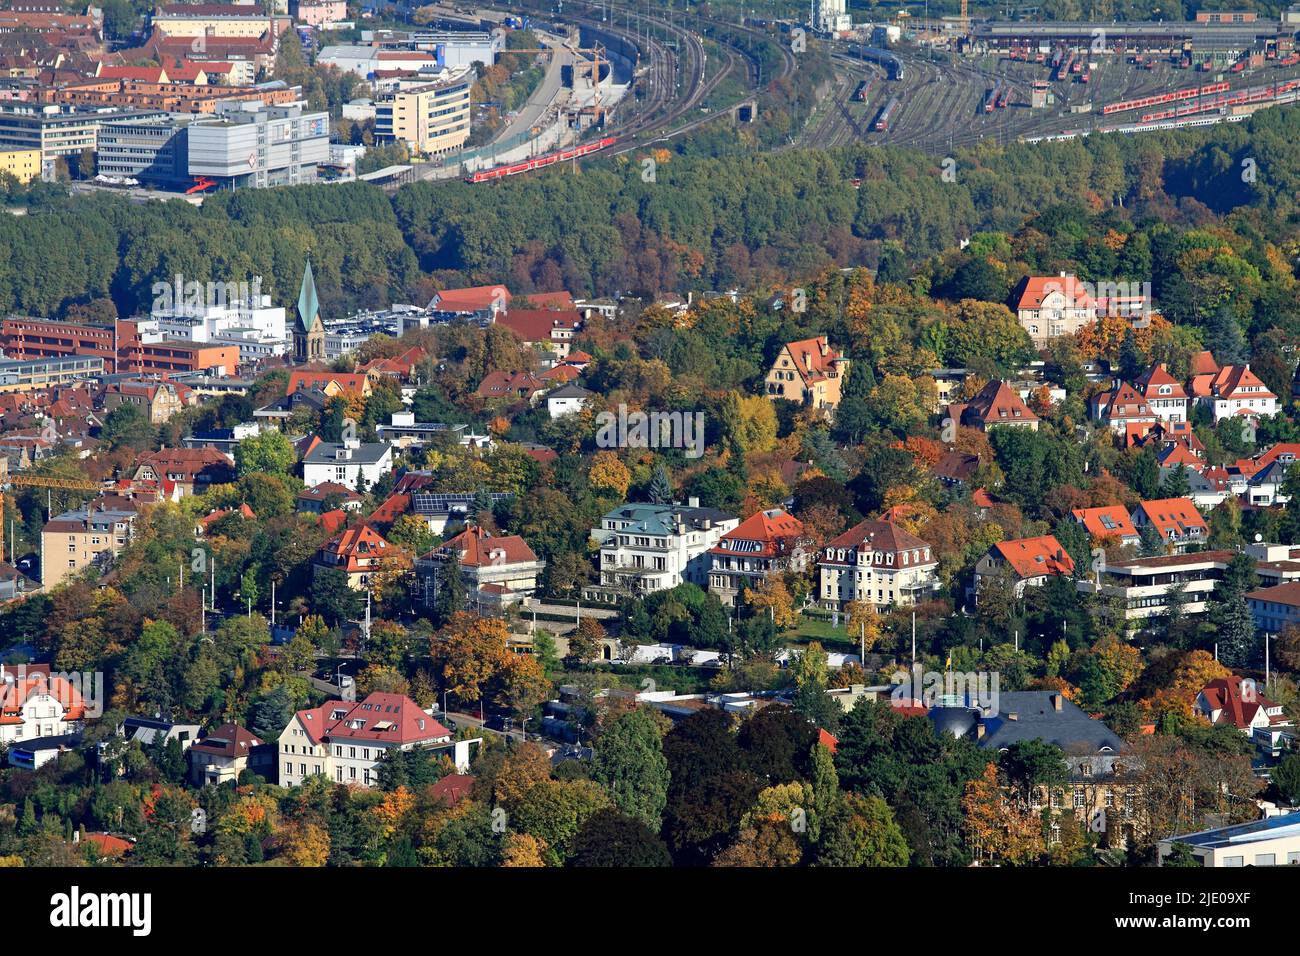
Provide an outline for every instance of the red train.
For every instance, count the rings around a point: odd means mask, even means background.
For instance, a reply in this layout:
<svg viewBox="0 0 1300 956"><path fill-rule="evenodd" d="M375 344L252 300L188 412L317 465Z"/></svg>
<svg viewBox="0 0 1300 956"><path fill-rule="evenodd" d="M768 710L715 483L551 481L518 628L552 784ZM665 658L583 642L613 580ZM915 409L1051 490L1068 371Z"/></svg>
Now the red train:
<svg viewBox="0 0 1300 956"><path fill-rule="evenodd" d="M1108 114L1151 107L1226 91L1229 87L1228 82L1219 82L1197 87L1187 88L1163 94L1105 105L1102 110L1103 114Z"/></svg>
<svg viewBox="0 0 1300 956"><path fill-rule="evenodd" d="M474 173L466 178L467 183L480 183L550 166L570 160L583 157L610 147L618 141L615 137L607 137L600 140L536 157L517 163L500 166Z"/></svg>
<svg viewBox="0 0 1300 956"><path fill-rule="evenodd" d="M1192 115L1197 113L1214 111L1225 107L1266 102L1300 89L1300 79L1278 84L1235 91L1228 93L1220 93L1208 99L1184 103L1173 108L1141 115L1141 123L1152 122Z"/></svg>

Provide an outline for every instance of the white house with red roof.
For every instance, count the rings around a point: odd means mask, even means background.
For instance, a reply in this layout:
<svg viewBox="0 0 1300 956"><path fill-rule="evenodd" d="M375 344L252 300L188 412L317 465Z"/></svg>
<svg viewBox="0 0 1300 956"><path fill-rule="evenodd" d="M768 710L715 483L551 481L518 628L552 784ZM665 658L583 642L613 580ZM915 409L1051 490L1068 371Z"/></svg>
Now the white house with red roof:
<svg viewBox="0 0 1300 956"><path fill-rule="evenodd" d="M1211 681L1198 693L1194 706L1194 711L1209 720L1211 724L1233 726L1248 736L1253 736L1257 730L1267 730L1291 725L1291 721L1285 714L1283 706L1265 696L1254 681L1234 674Z"/></svg>
<svg viewBox="0 0 1300 956"><path fill-rule="evenodd" d="M444 751L461 774L468 770L471 748L480 738L453 742L451 731L404 695L376 692L357 702L330 700L318 707L298 710L278 739L277 748L280 786L299 787L309 776L322 775L332 782L367 787L376 785L379 764L392 751L431 750Z"/></svg>
<svg viewBox="0 0 1300 956"><path fill-rule="evenodd" d="M1026 276L1012 294L1012 308L1036 348L1044 348L1052 338L1074 334L1097 320L1097 303L1086 288L1075 276L1062 272L1057 276Z"/></svg>
<svg viewBox="0 0 1300 956"><path fill-rule="evenodd" d="M1151 367L1136 380L1134 385L1155 415L1165 422L1184 422L1188 416L1188 395L1183 385L1169 373L1166 364L1160 363Z"/></svg>
<svg viewBox="0 0 1300 956"><path fill-rule="evenodd" d="M1050 576L1074 574L1074 561L1052 534L1036 537L1017 539L997 543L977 562L975 570L975 594L977 603L980 590L999 577L1009 577L1017 597L1023 596L1026 587L1042 586Z"/></svg>
<svg viewBox="0 0 1300 956"><path fill-rule="evenodd" d="M509 328L526 344L552 352L560 359L566 358L576 332L581 330L583 324L581 316L577 311L545 308L533 309L512 309L496 315L496 324Z"/></svg>
<svg viewBox="0 0 1300 956"><path fill-rule="evenodd" d="M1159 419L1142 396L1133 386L1123 382L1116 382L1110 390L1091 396L1088 401L1089 415L1093 420L1103 422L1118 435L1126 435L1132 426L1143 425L1154 425Z"/></svg>
<svg viewBox="0 0 1300 956"><path fill-rule="evenodd" d="M81 728L86 715L86 707L80 690L64 677L50 674L47 665L7 667L0 665L0 743L5 744L45 737L56 737L73 733Z"/></svg>
<svg viewBox="0 0 1300 956"><path fill-rule="evenodd" d="M711 564L708 589L717 595L724 605L734 606L740 593L747 588L754 588L769 574L786 571L802 571L808 565L809 555L802 522L780 507L756 513L722 536L710 550Z"/></svg>
<svg viewBox="0 0 1300 956"><path fill-rule="evenodd" d="M433 606L454 555L471 600L479 605L497 608L534 596L538 577L546 566L519 535L496 536L481 527L473 526L418 558L414 565L419 596L427 608Z"/></svg>
<svg viewBox="0 0 1300 956"><path fill-rule="evenodd" d="M1197 367L1207 370L1198 373L1194 372L1191 382L1191 397L1210 409L1216 424L1223 419L1235 416L1255 418L1273 416L1278 410L1278 398L1250 369L1248 364L1222 366L1212 373L1208 370L1214 360L1208 353L1203 353Z"/></svg>
<svg viewBox="0 0 1300 956"><path fill-rule="evenodd" d="M929 543L891 522L879 520L865 520L827 543L818 562L819 575L818 602L827 609L842 610L850 602L858 601L882 607L914 605L932 597L941 586L936 573L938 561Z"/></svg>
<svg viewBox="0 0 1300 956"><path fill-rule="evenodd" d="M1155 529L1173 554L1183 553L1189 545L1207 541L1209 532L1207 522L1190 498L1181 497L1140 502L1131 513L1132 522L1140 534L1143 528L1150 527Z"/></svg>

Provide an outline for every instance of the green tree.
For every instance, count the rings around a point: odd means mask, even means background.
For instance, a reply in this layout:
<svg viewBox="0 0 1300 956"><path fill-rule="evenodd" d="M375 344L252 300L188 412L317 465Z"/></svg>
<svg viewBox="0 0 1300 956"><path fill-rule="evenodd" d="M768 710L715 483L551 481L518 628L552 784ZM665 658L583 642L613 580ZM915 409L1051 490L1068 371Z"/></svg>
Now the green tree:
<svg viewBox="0 0 1300 956"><path fill-rule="evenodd" d="M592 776L610 793L616 807L624 813L637 818L656 831L660 827L669 781L667 762L664 756L658 725L647 710L639 708L615 719L601 734L594 749Z"/></svg>
<svg viewBox="0 0 1300 956"><path fill-rule="evenodd" d="M253 474L286 475L291 472L298 458L293 446L281 431L273 428L243 439L235 446L235 455L237 474L240 478Z"/></svg>

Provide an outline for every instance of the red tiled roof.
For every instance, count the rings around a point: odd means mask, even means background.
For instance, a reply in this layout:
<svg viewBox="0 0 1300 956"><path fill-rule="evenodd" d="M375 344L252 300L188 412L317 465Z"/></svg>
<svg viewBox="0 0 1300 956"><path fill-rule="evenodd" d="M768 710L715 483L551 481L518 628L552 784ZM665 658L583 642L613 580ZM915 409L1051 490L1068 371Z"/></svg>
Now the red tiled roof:
<svg viewBox="0 0 1300 956"><path fill-rule="evenodd" d="M80 842L96 847L97 852L100 856L113 858L122 856L132 850L135 844L133 840L104 833L86 833Z"/></svg>
<svg viewBox="0 0 1300 956"><path fill-rule="evenodd" d="M356 527L347 529L333 538L321 548L322 553L333 555L336 560L331 566L351 573L361 570L369 565L362 565L360 561L376 559L395 551L385 539L366 523Z"/></svg>
<svg viewBox="0 0 1300 956"><path fill-rule="evenodd" d="M340 373L329 371L300 370L291 372L286 394L291 395L300 389L318 386L323 389L331 382L335 382L345 391L352 391L359 394L364 392L367 386L367 379L364 374L350 373Z"/></svg>
<svg viewBox="0 0 1300 956"><path fill-rule="evenodd" d="M474 778L466 774L449 774L438 781L429 788L428 793L430 797L450 808L469 796L474 784Z"/></svg>
<svg viewBox="0 0 1300 956"><path fill-rule="evenodd" d="M84 701L78 688L61 676L49 676L48 666L28 665L24 673L12 675L15 679L0 686L0 723L21 722L21 709L31 697L46 694L53 696L64 709L63 719L70 721L82 719L85 713Z"/></svg>
<svg viewBox="0 0 1300 956"><path fill-rule="evenodd" d="M573 381L581 377L580 370L569 364L561 364L548 369L539 376L543 382L555 382L563 384Z"/></svg>
<svg viewBox="0 0 1300 956"><path fill-rule="evenodd" d="M499 398L506 397L514 399L524 398L546 390L546 384L530 372L509 372L497 370L490 373L484 378L474 393L481 398Z"/></svg>
<svg viewBox="0 0 1300 956"><path fill-rule="evenodd" d="M1203 350L1194 357L1191 364L1191 373L1194 377L1207 374L1212 376L1218 373L1220 369L1211 352L1207 350Z"/></svg>
<svg viewBox="0 0 1300 956"><path fill-rule="evenodd" d="M1072 574L1074 570L1074 561L1052 534L1044 536L1004 541L994 545L994 549L1021 579L1025 579L1054 574Z"/></svg>
<svg viewBox="0 0 1300 956"><path fill-rule="evenodd" d="M710 549L710 553L717 554L738 555L746 557L775 557L793 553L803 535L803 522L779 508L754 513L734 529L721 537L717 545ZM734 547L739 542L754 542L760 546L756 549Z"/></svg>
<svg viewBox="0 0 1300 956"><path fill-rule="evenodd" d="M317 520L319 525L324 528L327 532L332 534L345 525L348 519L347 513L341 509L337 509L320 514Z"/></svg>
<svg viewBox="0 0 1300 956"><path fill-rule="evenodd" d="M1138 533L1127 510L1120 505L1072 510L1072 516L1095 538L1117 537L1121 539L1128 538L1138 538Z"/></svg>
<svg viewBox="0 0 1300 956"><path fill-rule="evenodd" d="M496 322L516 333L523 342L530 343L552 342L557 340L557 332L563 331L573 332L581 328L582 323L581 316L574 310L542 309L511 309L497 316Z"/></svg>
<svg viewBox="0 0 1300 956"><path fill-rule="evenodd" d="M1252 699L1247 699L1250 695L1243 693L1243 678L1235 674L1213 680L1201 690L1211 710L1222 711L1216 723L1229 723L1243 731L1250 726L1262 707L1265 711L1278 705L1255 690ZM1270 723L1287 723L1287 717L1281 715L1270 718Z"/></svg>
<svg viewBox="0 0 1300 956"><path fill-rule="evenodd" d="M436 557L454 548L459 550L459 563L466 567L486 567L522 563L537 562L537 556L520 536L494 536L479 526L472 526L431 552L425 557Z"/></svg>
<svg viewBox="0 0 1300 956"><path fill-rule="evenodd" d="M374 523L387 525L393 523L400 516L410 511L411 505L411 495L404 493L394 492L377 507L370 517Z"/></svg>
<svg viewBox="0 0 1300 956"><path fill-rule="evenodd" d="M1074 275L1058 276L1029 276L1022 280L1012 308L1018 309L1035 310L1040 309L1044 300L1052 292L1058 292L1064 295L1070 308L1095 308L1095 300L1087 294L1086 287Z"/></svg>
<svg viewBox="0 0 1300 956"><path fill-rule="evenodd" d="M904 551L929 548L929 544L915 535L889 521L868 519L859 523L827 543L824 550L852 549L856 551L869 551L887 553L898 553Z"/></svg>
<svg viewBox="0 0 1300 956"><path fill-rule="evenodd" d="M332 741L339 740L374 741L402 745L441 740L451 736L451 732L436 720L424 713L414 701L404 695L376 692L358 702L328 701L317 708L298 711L297 715L304 727L309 728L314 743L325 737Z"/></svg>
<svg viewBox="0 0 1300 956"><path fill-rule="evenodd" d="M508 306L512 294L502 285L492 285L440 291L435 294L435 309L440 311L455 312L477 312L489 309L499 298L504 306Z"/></svg>
<svg viewBox="0 0 1300 956"><path fill-rule="evenodd" d="M1170 374L1164 364L1160 363L1152 366L1136 380L1135 385L1147 399L1159 398L1167 400L1174 399L1186 399L1187 395L1183 385ZM1164 394L1160 392L1160 387L1169 387L1170 391Z"/></svg>
<svg viewBox="0 0 1300 956"><path fill-rule="evenodd" d="M954 418L983 426L989 426L1002 423L1023 422L1038 422L1038 417L1028 407L1016 392L1011 389L1003 380L993 380L986 384L976 396L967 404L953 407L962 409Z"/></svg>
<svg viewBox="0 0 1300 956"><path fill-rule="evenodd" d="M1147 519L1160 533L1164 541L1186 537L1191 529L1200 529L1203 533L1209 530L1205 520L1190 499L1184 497L1140 502L1136 511L1144 513Z"/></svg>
<svg viewBox="0 0 1300 956"><path fill-rule="evenodd" d="M243 727L233 723L227 723L218 727L202 739L191 745L191 750L221 756L232 759L247 756L253 747L261 745L263 741Z"/></svg>
<svg viewBox="0 0 1300 956"><path fill-rule="evenodd" d="M838 370L837 363L844 359L843 353L830 348L827 335L814 338L790 342L785 347L795 368L805 383L812 383L829 377Z"/></svg>

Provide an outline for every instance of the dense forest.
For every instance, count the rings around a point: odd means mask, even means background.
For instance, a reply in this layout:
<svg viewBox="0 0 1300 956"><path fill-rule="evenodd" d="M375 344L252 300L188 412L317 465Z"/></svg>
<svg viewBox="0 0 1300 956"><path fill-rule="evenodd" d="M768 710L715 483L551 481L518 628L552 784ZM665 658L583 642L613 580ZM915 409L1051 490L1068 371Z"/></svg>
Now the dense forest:
<svg viewBox="0 0 1300 956"><path fill-rule="evenodd" d="M734 153L712 158L668 153L653 182L643 182L636 154L498 184L419 183L392 195L362 184L219 194L197 209L183 202L134 204L113 196L68 197L45 185L28 194L12 187L7 200L27 210L0 222L0 311L54 316L98 299L109 299L122 316L149 309L152 283L175 276L236 282L257 274L280 303L290 301L309 253L327 314L399 301L421 301L440 286L504 281L521 292L569 287L575 294L660 293L795 283L830 266L869 266L897 279L979 233L1014 233L1029 223L1041 237L1025 260L1037 268L1075 268L1087 279L1150 278L1147 260L1114 256L1106 233L1202 230L1241 254L1253 270L1286 269L1300 235L1295 198L1300 181L1300 110L1269 109L1246 123L1131 138L1101 137L1055 144L984 146L957 154L957 182L944 181L936 159L912 150L861 146L826 152ZM1242 175L1247 159L1253 160L1253 182Z"/></svg>

